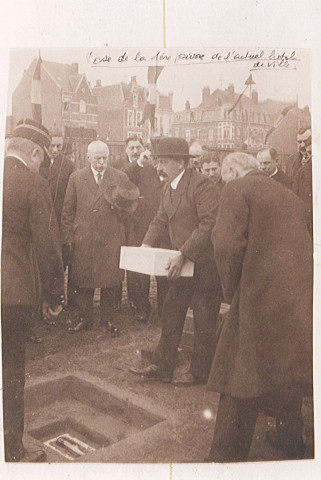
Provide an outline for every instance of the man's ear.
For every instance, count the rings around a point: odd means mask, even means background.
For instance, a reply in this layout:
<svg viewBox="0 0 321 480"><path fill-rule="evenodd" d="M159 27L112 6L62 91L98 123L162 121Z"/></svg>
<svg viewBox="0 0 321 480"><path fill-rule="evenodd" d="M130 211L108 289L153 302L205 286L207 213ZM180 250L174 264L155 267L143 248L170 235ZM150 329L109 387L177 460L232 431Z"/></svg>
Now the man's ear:
<svg viewBox="0 0 321 480"><path fill-rule="evenodd" d="M43 149L39 147L35 147L32 151L30 157L30 166L29 164L31 170L38 172L41 164L44 159L44 153Z"/></svg>

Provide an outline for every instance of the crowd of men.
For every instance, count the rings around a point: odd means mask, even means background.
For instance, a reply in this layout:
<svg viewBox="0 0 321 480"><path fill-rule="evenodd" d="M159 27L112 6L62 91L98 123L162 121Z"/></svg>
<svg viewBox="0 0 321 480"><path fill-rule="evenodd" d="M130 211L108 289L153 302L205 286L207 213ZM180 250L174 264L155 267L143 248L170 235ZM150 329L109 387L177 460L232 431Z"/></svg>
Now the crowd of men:
<svg viewBox="0 0 321 480"><path fill-rule="evenodd" d="M44 319L50 321L60 315L64 290L64 270L68 267L68 299L78 311L77 323L67 330L71 333L93 329L93 305L95 288L100 288L100 324L115 336L120 335L113 323L115 312L121 301L124 273L119 267L121 245L168 248L180 253L166 264L167 277L157 277L157 302L162 334L155 350L141 350L144 363L129 370L143 380L151 380L179 385L207 384L209 389L221 394L213 441L207 461L216 462L245 461L248 457L258 412L269 404L276 419L277 431L267 431L266 439L276 448L285 451L289 458L302 458L304 454L301 407L303 396L311 393L312 383L312 177L311 128L298 132L298 153L281 169L275 149L265 145L255 156L240 152L231 153L221 161L214 154L190 147L184 139L169 137L151 138L151 148L147 150L138 136L126 140L126 158L112 166L107 144L97 139L88 146L88 165L77 171L68 156L73 153L69 145L64 145L61 132L49 132L44 126L28 119L18 123L7 145L4 172L2 260L2 324L5 456L7 461L44 461L44 451L27 452L22 442L23 426L23 395L25 371L25 346L34 304L32 287L38 283ZM147 323L151 310L149 295L150 276L127 271L127 293L139 323ZM177 353L188 308L192 308L194 321L194 349L190 368L179 375L175 373ZM181 277L182 268L187 258L194 263L194 277Z"/></svg>

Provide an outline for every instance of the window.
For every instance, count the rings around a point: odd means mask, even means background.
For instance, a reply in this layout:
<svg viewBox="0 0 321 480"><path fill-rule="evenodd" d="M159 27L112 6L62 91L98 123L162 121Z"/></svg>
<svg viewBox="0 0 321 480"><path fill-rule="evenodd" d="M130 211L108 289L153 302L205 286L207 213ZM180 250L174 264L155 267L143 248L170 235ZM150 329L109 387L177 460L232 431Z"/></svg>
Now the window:
<svg viewBox="0 0 321 480"><path fill-rule="evenodd" d="M128 114L127 123L128 126L135 126L134 117L134 111L132 110L128 110Z"/></svg>
<svg viewBox="0 0 321 480"><path fill-rule="evenodd" d="M208 139L209 141L213 141L214 137L214 132L212 128L211 127L208 131Z"/></svg>
<svg viewBox="0 0 321 480"><path fill-rule="evenodd" d="M86 114L87 109L86 104L84 100L80 100L80 113L85 114Z"/></svg>
<svg viewBox="0 0 321 480"><path fill-rule="evenodd" d="M230 131L229 127L225 126L224 125L223 134L223 138L225 139L229 139L230 137Z"/></svg>
<svg viewBox="0 0 321 480"><path fill-rule="evenodd" d="M133 106L136 107L137 107L138 103L138 95L137 93L133 93Z"/></svg>
<svg viewBox="0 0 321 480"><path fill-rule="evenodd" d="M197 129L197 138L200 138L201 136L201 129Z"/></svg>
<svg viewBox="0 0 321 480"><path fill-rule="evenodd" d="M190 130L191 129L186 129L185 132L185 136L187 141L189 141L191 137Z"/></svg>
<svg viewBox="0 0 321 480"><path fill-rule="evenodd" d="M128 137L135 136L142 138L142 133L137 131L128 131L127 134Z"/></svg>
<svg viewBox="0 0 321 480"><path fill-rule="evenodd" d="M175 130L175 134L174 132L175 137L179 137L179 129L176 128Z"/></svg>
<svg viewBox="0 0 321 480"><path fill-rule="evenodd" d="M136 126L140 126L140 122L142 121L142 113L141 111L137 111L136 114Z"/></svg>

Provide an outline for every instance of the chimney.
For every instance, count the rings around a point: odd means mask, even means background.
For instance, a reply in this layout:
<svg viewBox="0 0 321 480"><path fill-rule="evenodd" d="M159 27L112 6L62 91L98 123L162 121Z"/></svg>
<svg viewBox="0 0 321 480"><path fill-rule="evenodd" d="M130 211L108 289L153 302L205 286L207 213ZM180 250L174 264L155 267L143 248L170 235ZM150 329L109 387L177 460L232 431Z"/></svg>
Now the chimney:
<svg viewBox="0 0 321 480"><path fill-rule="evenodd" d="M256 104L258 104L258 92L255 90L253 90L252 95L252 101Z"/></svg>
<svg viewBox="0 0 321 480"><path fill-rule="evenodd" d="M79 73L79 67L78 63L72 63L71 67L72 71L72 75L73 74L75 75Z"/></svg>
<svg viewBox="0 0 321 480"><path fill-rule="evenodd" d="M203 86L202 95L202 103L206 104L209 103L210 95L210 88L209 86L205 86L204 88Z"/></svg>
<svg viewBox="0 0 321 480"><path fill-rule="evenodd" d="M173 102L173 91L172 91L168 93L169 99L170 107L172 110Z"/></svg>
<svg viewBox="0 0 321 480"><path fill-rule="evenodd" d="M190 102L187 100L185 103L185 110L189 111L190 109Z"/></svg>
<svg viewBox="0 0 321 480"><path fill-rule="evenodd" d="M132 76L131 79L131 84L136 84L137 83L136 76Z"/></svg>
<svg viewBox="0 0 321 480"><path fill-rule="evenodd" d="M101 87L101 79L97 79L96 82L95 87Z"/></svg>
<svg viewBox="0 0 321 480"><path fill-rule="evenodd" d="M306 107L305 105L303 110L305 112L303 113L310 114L309 106L306 105Z"/></svg>
<svg viewBox="0 0 321 480"><path fill-rule="evenodd" d="M230 83L228 87L228 94L233 95L234 95L235 91L235 89L234 84Z"/></svg>

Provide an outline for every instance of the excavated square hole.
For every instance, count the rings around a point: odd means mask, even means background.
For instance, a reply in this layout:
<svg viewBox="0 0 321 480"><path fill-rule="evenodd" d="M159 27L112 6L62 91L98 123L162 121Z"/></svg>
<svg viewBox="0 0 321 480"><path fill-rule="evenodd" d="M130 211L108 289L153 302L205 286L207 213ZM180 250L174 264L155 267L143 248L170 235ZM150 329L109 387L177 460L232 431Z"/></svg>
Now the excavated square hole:
<svg viewBox="0 0 321 480"><path fill-rule="evenodd" d="M97 450L108 447L128 437L139 433L165 420L165 417L153 413L129 400L126 394L119 391L117 396L105 388L97 386L97 382L93 383L75 376L67 376L62 378L38 383L25 389L25 420L27 433L35 439L43 443L46 448L48 461L71 461L84 458Z"/></svg>

